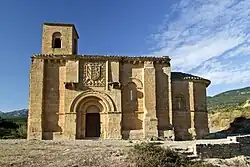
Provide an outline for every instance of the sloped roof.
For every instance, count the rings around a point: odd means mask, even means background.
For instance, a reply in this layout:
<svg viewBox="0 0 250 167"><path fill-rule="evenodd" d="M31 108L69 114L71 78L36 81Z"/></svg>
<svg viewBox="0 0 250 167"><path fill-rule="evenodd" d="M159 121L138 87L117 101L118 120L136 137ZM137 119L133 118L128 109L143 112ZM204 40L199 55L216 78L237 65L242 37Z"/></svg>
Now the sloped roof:
<svg viewBox="0 0 250 167"><path fill-rule="evenodd" d="M209 86L211 82L210 80L197 76L191 74L180 72L171 72L171 80L189 80L194 81L194 80L198 81L196 80L204 81L206 84L206 86Z"/></svg>

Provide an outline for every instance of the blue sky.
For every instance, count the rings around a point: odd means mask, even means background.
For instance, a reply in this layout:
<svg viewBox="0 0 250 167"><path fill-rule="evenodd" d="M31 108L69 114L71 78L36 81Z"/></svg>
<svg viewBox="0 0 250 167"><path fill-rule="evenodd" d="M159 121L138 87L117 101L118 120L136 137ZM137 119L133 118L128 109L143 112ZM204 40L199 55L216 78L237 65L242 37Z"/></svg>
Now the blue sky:
<svg viewBox="0 0 250 167"><path fill-rule="evenodd" d="M74 23L80 36L79 45L79 52L82 54L137 55L145 55L152 56L167 55L171 57L172 69L199 75L213 81L208 90L208 95L213 95L219 92L235 88L245 87L250 85L250 61L247 60L250 55L250 0L222 0L218 1L212 0L128 0L124 1L110 0L77 0L73 1L59 0L27 0L23 1L9 0L2 0L0 3L0 20L1 24L0 39L1 58L0 65L0 111L7 111L18 109L27 108L28 104L29 71L30 65L30 55L41 52L41 35L43 22L57 22Z"/></svg>

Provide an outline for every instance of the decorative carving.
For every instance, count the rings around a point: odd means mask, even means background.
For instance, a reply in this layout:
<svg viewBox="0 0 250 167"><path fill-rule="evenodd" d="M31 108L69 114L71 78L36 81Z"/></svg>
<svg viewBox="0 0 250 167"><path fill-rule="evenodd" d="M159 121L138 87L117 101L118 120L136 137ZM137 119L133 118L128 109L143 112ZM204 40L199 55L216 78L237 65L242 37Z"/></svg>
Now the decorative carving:
<svg viewBox="0 0 250 167"><path fill-rule="evenodd" d="M96 81L101 77L101 65L97 63L89 63L91 64L87 64L86 67L86 75L87 79L91 80Z"/></svg>
<svg viewBox="0 0 250 167"><path fill-rule="evenodd" d="M94 98L96 100L101 104L104 109L103 112L106 113L112 112L114 113L118 113L118 112L115 105L112 100L107 94L96 91L94 91L86 90L77 96L73 101L70 108L70 112L72 112L76 113L77 111L77 107L79 107L79 105L83 105L87 102L89 102L88 98L89 99Z"/></svg>
<svg viewBox="0 0 250 167"><path fill-rule="evenodd" d="M106 67L105 62L84 62L83 67L83 74L80 75L84 75L83 76L82 80L85 86L89 86L100 87L105 86Z"/></svg>
<svg viewBox="0 0 250 167"><path fill-rule="evenodd" d="M121 87L121 83L119 82L109 82L108 85L109 83L109 87L110 85L112 89L120 89Z"/></svg>
<svg viewBox="0 0 250 167"><path fill-rule="evenodd" d="M65 85L66 90L67 89L74 90L78 87L78 83L70 82L66 82L64 83Z"/></svg>

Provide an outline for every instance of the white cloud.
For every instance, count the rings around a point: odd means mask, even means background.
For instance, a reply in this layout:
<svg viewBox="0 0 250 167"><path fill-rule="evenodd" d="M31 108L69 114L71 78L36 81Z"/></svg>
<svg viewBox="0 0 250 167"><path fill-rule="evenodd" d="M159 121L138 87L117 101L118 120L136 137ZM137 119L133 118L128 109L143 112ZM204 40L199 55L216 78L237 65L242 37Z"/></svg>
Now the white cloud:
<svg viewBox="0 0 250 167"><path fill-rule="evenodd" d="M153 38L156 43L153 53L155 55L169 55L172 60L172 66L173 70L178 70L195 74L200 75L209 79L212 80L213 85L224 83L250 83L250 56L250 0L221 0L217 1L213 0L181 0L174 5L164 21L159 32L153 35Z"/></svg>

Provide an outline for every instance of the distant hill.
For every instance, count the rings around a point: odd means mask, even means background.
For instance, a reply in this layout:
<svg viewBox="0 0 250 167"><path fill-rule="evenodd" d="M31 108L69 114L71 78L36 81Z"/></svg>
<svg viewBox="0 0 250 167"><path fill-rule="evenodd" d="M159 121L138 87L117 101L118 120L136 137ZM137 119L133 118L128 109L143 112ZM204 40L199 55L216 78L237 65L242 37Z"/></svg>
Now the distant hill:
<svg viewBox="0 0 250 167"><path fill-rule="evenodd" d="M20 110L16 110L9 112L1 112L0 110L0 117L7 118L23 117L27 118L28 116L28 109L22 109Z"/></svg>
<svg viewBox="0 0 250 167"><path fill-rule="evenodd" d="M228 107L235 107L241 105L246 102L246 100L250 99L250 87L244 87L246 88L237 89L224 92L223 92L211 97L207 97L207 100L208 110L212 110L217 109Z"/></svg>
<svg viewBox="0 0 250 167"><path fill-rule="evenodd" d="M239 89L231 90L224 92L218 94L214 96L208 96L207 99L208 110L212 110L230 107L234 107L245 104L246 100L250 100L250 87L246 87ZM0 117L6 118L17 117L23 117L27 118L28 116L28 109L23 109L19 110L15 110L10 112L1 112L0 110Z"/></svg>

